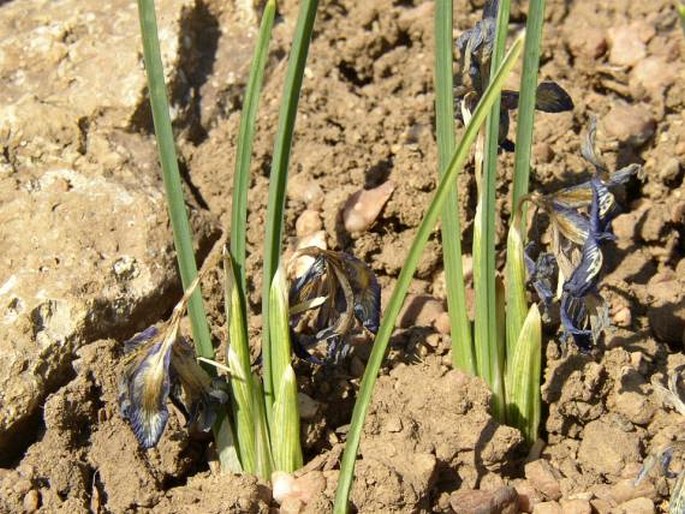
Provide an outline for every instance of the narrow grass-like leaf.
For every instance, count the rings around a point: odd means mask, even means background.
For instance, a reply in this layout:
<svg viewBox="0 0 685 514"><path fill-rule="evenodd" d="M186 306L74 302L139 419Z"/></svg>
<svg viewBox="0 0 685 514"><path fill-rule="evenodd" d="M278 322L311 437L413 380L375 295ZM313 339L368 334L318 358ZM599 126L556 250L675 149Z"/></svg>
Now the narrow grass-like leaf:
<svg viewBox="0 0 685 514"><path fill-rule="evenodd" d="M264 480L270 481L274 466L268 430L266 422L255 423L255 432L256 454L257 459L256 463L257 475ZM252 401L257 418L261 420L266 420L265 406L264 401L264 392L259 377L253 374L254 394Z"/></svg>
<svg viewBox="0 0 685 514"><path fill-rule="evenodd" d="M292 359L292 351L290 337L288 296L288 290L284 266L280 265L272 281L270 292L270 308L268 321L269 325L269 329L272 335L272 351L271 355L272 375L275 385L280 384L283 375L287 367L290 366Z"/></svg>
<svg viewBox="0 0 685 514"><path fill-rule="evenodd" d="M269 298L270 286L280 262L283 217L289 160L303 75L315 18L318 0L303 0L301 3L286 75L271 169L267 210L263 275L262 314L264 320L268 320L270 307ZM266 321L263 326L262 351L264 386L267 419L271 424L272 416L274 378L272 374L270 332Z"/></svg>
<svg viewBox="0 0 685 514"><path fill-rule="evenodd" d="M536 303L532 304L521 329L514 353L511 357L507 377L508 396L507 401L507 416L510 423L521 430L528 443L532 444L537 438L541 409L540 389L541 359L541 317Z"/></svg>
<svg viewBox="0 0 685 514"><path fill-rule="evenodd" d="M442 224L441 229L448 309L452 342L452 359L454 366L475 375L475 360L470 323L466 307L465 292L462 264L461 233L459 214L459 200L457 191L454 187L449 193L442 215ZM444 175L455 146L453 75L453 0L436 1L435 10L435 56L436 126L440 177Z"/></svg>
<svg viewBox="0 0 685 514"><path fill-rule="evenodd" d="M246 252L246 229L248 189L256 118L268 50L276 9L276 0L268 0L265 6L247 84L241 117L236 148L236 160L235 164L231 222L231 251L236 269L237 281L244 296L246 289L245 264Z"/></svg>
<svg viewBox="0 0 685 514"><path fill-rule="evenodd" d="M530 0L527 24L527 36L524 49L523 64L519 95L514 173L512 195L512 214L507 244L507 260L505 266L507 305L507 343L508 359L513 360L523 352L532 351L530 347L518 348L525 320L530 316L525 295L525 270L524 251L526 228L526 209L521 199L528 193L529 185L531 150L534 122L537 85L545 4L545 0ZM538 366L538 371L530 370L527 375L528 384L514 384L515 391L507 390L508 402L516 406L508 411L508 422L523 431L529 441L533 427L536 437L539 420L540 402L539 388L540 372ZM529 391L534 388L538 394L530 399L538 404L525 410L517 410L521 394L516 391L521 390ZM531 419L533 411L537 411L538 421ZM510 362L509 368L516 365Z"/></svg>
<svg viewBox="0 0 685 514"><path fill-rule="evenodd" d="M465 130L464 134L455 151L444 175L441 179L432 200L420 225L389 301L361 382L358 396L354 409L345 449L342 460L339 481L335 500L334 513L347 513L349 495L352 483L355 462L363 425L379 370L385 355L390 337L419 260L446 200L450 189L454 185L457 174L463 166L472 145L484 120L501 88L506 77L513 67L523 45L524 33L522 32L516 39L497 72L493 77Z"/></svg>
<svg viewBox="0 0 685 514"><path fill-rule="evenodd" d="M544 18L545 0L530 0L526 29L528 34L524 50L523 66L519 96L517 124L515 161L513 186L512 209L512 217L516 207L524 196L528 193L530 168L530 161L535 109L536 94L541 46L542 32ZM520 222L525 224L525 208Z"/></svg>
<svg viewBox="0 0 685 514"><path fill-rule="evenodd" d="M169 106L160 52L154 0L138 0L138 4L144 55L153 120L159 153L166 198L167 200L183 289L187 289L197 275L197 268L193 250L191 231L186 211L177 159L174 139L169 112ZM214 358L214 353L199 286L193 294L188 305L188 309L194 340L198 355L210 359Z"/></svg>
<svg viewBox="0 0 685 514"><path fill-rule="evenodd" d="M525 281L526 275L524 255L524 249L519 220L520 214L516 214L512 219L509 229L507 241L507 258L505 268L506 306L506 328L507 354L510 359L514 352L519 335L528 311L526 296Z"/></svg>
<svg viewBox="0 0 685 514"><path fill-rule="evenodd" d="M274 424L272 440L275 466L275 470L291 473L302 467L303 461L300 439L300 420L296 377L291 365L287 365L282 375L279 386L276 391L276 400L274 404Z"/></svg>
<svg viewBox="0 0 685 514"><path fill-rule="evenodd" d="M228 415L225 411L219 411L215 432L215 440L218 452L220 466L221 470L233 473L239 473L243 471L241 460L238 454L233 427Z"/></svg>
<svg viewBox="0 0 685 514"><path fill-rule="evenodd" d="M169 112L169 106L160 51L154 0L138 0L139 17L152 114L159 154L165 191L170 217L182 286L186 290L197 276L197 267L194 255L190 225L186 211L176 153L175 144ZM214 351L200 288L198 287L190 298L188 309L196 352L198 356L208 359L214 359ZM234 438L229 421L225 423L225 416L221 413L213 429L215 441L222 465L233 466L231 454L236 450L232 446ZM214 374L214 369L206 369L210 373Z"/></svg>
<svg viewBox="0 0 685 514"><path fill-rule="evenodd" d="M270 294L269 329L271 334L272 358L272 376L276 387L274 401L273 423L270 427L271 440L275 466L276 470L291 472L302 466L302 454L300 442L300 426L297 385L291 363L293 357L290 338L288 292L284 267L280 265L273 279Z"/></svg>
<svg viewBox="0 0 685 514"><path fill-rule="evenodd" d="M676 8L679 18L681 26L681 28L685 33L685 4L681 1L683 0L676 0Z"/></svg>
<svg viewBox="0 0 685 514"><path fill-rule="evenodd" d="M257 418L253 401L255 387L252 378L250 356L244 307L237 279L236 265L227 249L224 249L223 265L224 269L224 302L228 331L228 340L227 361L231 376L230 381L232 390L234 421L240 457L243 468L246 472L255 473L257 469L256 460L255 424L264 421Z"/></svg>
<svg viewBox="0 0 685 514"><path fill-rule="evenodd" d="M483 377L492 389L495 416L503 421L505 404L503 378L504 362L500 357L496 310L496 256L495 252L496 238L496 194L497 160L499 143L500 99L498 94L487 120L484 152L483 175L480 181L479 199L474 222L474 236L473 245L475 304L476 308L474 338L478 374ZM497 26L493 50L490 75L493 75L504 55L509 18L510 0L500 0L497 21Z"/></svg>

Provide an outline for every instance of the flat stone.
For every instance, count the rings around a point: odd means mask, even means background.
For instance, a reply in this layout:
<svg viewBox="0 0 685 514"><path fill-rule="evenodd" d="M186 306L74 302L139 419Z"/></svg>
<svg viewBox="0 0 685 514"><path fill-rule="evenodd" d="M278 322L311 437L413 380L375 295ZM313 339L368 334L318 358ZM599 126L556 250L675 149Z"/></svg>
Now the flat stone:
<svg viewBox="0 0 685 514"><path fill-rule="evenodd" d="M174 248L153 137L130 131L147 103L136 2L119 0L96 4L41 0L28 4L4 4L0 30L8 36L0 40L0 128L6 153L0 157L0 237L4 243L0 270L0 461L13 458L22 448L22 433L29 434L47 394L71 378L70 363L78 347L104 337L125 337L155 321L178 299L178 284ZM166 78L171 80L181 60L183 21L195 4L189 0L162 0L157 3L159 32ZM205 213L191 206L189 210L197 247L204 251L218 235L217 227Z"/></svg>
<svg viewBox="0 0 685 514"><path fill-rule="evenodd" d="M654 514L656 510L654 503L651 499L642 497L630 500L619 505L614 509L615 514Z"/></svg>
<svg viewBox="0 0 685 514"><path fill-rule="evenodd" d="M614 27L609 30L609 39L610 43L609 62L614 65L621 66L633 66L646 56L646 45L640 38L634 26L628 25L618 27Z"/></svg>
<svg viewBox="0 0 685 514"><path fill-rule="evenodd" d="M547 500L557 500L562 496L560 485L556 474L549 462L543 459L538 459L525 465L525 473L526 477L536 490L542 493Z"/></svg>
<svg viewBox="0 0 685 514"><path fill-rule="evenodd" d="M595 420L586 425L578 454L578 461L582 467L595 473L619 476L627 463L638 461L640 456L639 447L639 436L634 432L626 432L614 425L601 420Z"/></svg>
<svg viewBox="0 0 685 514"><path fill-rule="evenodd" d="M113 125L123 128L129 126L138 107L145 100L146 80L142 64L140 30L136 3L125 0L96 3L39 1L28 4L11 3L3 7L3 16L0 22L0 32L6 35L0 43L0 69L9 80L3 80L0 124L15 126L20 119L37 125L53 125L57 122L46 115L53 109L76 113L74 119L93 116L97 111ZM182 24L184 10L192 10L194 3L189 0L162 0L157 2L160 45L167 82L171 79L179 61ZM46 114L39 124L34 123L30 106L42 106ZM92 36L72 37L74 33L84 33Z"/></svg>
<svg viewBox="0 0 685 514"><path fill-rule="evenodd" d="M450 498L450 505L455 514L516 514L518 510L516 489L506 486L493 491L473 490L461 490L452 494Z"/></svg>
<svg viewBox="0 0 685 514"><path fill-rule="evenodd" d="M564 514L561 506L558 502L554 501L550 501L548 502L543 502L536 504L533 510L533 514Z"/></svg>
<svg viewBox="0 0 685 514"><path fill-rule="evenodd" d="M20 172L0 182L0 236L5 243L0 269L0 396L0 454L4 453L13 436L40 407L47 393L68 378L71 360L79 347L102 337L122 335L121 329L134 330L154 321L178 298L169 294L178 284L173 243L168 224L166 203L157 177L138 172L136 180L131 180L132 169L116 177L88 176L72 168L50 168L32 178ZM195 216L195 228L204 247L212 237L206 218ZM55 184L62 181L68 184L67 190L55 189Z"/></svg>
<svg viewBox="0 0 685 514"><path fill-rule="evenodd" d="M616 102L601 122L604 132L608 138L616 139L620 143L626 144L635 147L639 147L649 140L653 135L656 129L656 122L652 114L647 106L643 104L630 105L622 102Z"/></svg>

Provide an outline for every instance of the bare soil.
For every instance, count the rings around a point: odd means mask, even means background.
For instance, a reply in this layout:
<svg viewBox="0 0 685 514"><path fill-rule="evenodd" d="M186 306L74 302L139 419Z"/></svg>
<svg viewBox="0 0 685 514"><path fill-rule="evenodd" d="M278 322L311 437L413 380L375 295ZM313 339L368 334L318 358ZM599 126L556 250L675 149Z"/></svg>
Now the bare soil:
<svg viewBox="0 0 685 514"><path fill-rule="evenodd" d="M530 452L518 430L496 423L490 412L490 394L483 382L451 368L449 336L440 331L445 298L439 230L433 233L411 289L411 297L380 377L363 435L351 503L360 512L533 512L666 512L673 480L655 476L636 488L632 482L648 453L682 436L685 419L665 404L652 384L685 363L685 196L683 164L685 157L685 44L672 1L632 2L548 0L541 76L561 83L576 103L572 113L537 116L533 155L535 171L532 187L543 192L584 181L590 173L578 150L591 112L600 118L600 146L613 167L635 162L644 164L645 178L630 183L619 199L625 212L613 222L617 239L606 253L608 271L601 285L615 326L589 355L562 349L557 325L546 327L542 387L544 406L540 445ZM417 1L342 2L321 2L303 86L292 156L286 214L288 246L296 243L296 222L304 212L316 231L319 221L329 248L344 250L367 262L379 277L384 301L389 296L417 227L437 186L433 75L433 3ZM24 424L7 432L9 457L0 469L0 512L268 512L275 507L269 485L250 477L217 475L212 447L206 435L186 433L180 413L174 413L158 448L143 452L118 412L116 399L123 340L144 326L161 320L179 296L174 283L113 324L109 334L97 329L62 358L66 364L53 377L36 413ZM202 255L230 226L232 172L240 106L256 23L240 7L212 0L198 3L181 23L192 44L178 64L172 89L184 179L197 224L202 226ZM319 479L315 497L302 512L330 511L347 427L369 347L362 345L334 372L298 361L297 369L301 390L315 401L316 410L302 423L307 472ZM248 245L253 339L258 346L261 256L270 159L290 41L297 14L297 2L280 2L258 120L250 195ZM88 152L110 151L114 144L128 148L139 169L157 173L153 144L151 121L144 97L122 130L131 137L104 135L107 143ZM396 186L375 224L360 234L347 233L340 210L352 193L390 181ZM475 190L471 164L459 180L465 248L470 248ZM225 330L219 273L203 287L218 347ZM478 21L482 0L456 0L456 34ZM38 0L16 0L0 5L5 28L19 23L17 4L38 5ZM14 239L17 256L61 242ZM501 198L507 198L512 157L502 154ZM44 169L45 159L39 151L15 170ZM511 16L514 28L525 23L526 6L515 2ZM8 138L4 153L22 157L20 140ZM44 229L29 213L22 211L28 234ZM120 238L113 229L98 233L99 246ZM58 99L70 77L56 76L53 93ZM72 261L90 248L75 246ZM93 35L76 31L69 37L89 39ZM45 137L74 139L69 132ZM503 199L502 221L510 209ZM86 233L92 220L80 219ZM88 119L78 125L88 134ZM83 268L97 277L99 269ZM157 178L148 187L161 188Z"/></svg>

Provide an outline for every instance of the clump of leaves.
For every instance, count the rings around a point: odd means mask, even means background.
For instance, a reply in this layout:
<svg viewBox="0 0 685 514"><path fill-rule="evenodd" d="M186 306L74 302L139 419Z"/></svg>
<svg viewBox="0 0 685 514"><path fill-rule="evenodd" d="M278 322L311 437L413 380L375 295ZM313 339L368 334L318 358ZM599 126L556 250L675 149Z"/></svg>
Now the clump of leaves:
<svg viewBox="0 0 685 514"><path fill-rule="evenodd" d="M581 350L588 350L599 338L601 334L609 325L607 304L597 290L604 266L603 246L614 238L610 223L620 210L612 190L625 183L633 176L641 175L641 165L633 164L611 173L595 150L596 119L592 118L582 149L582 156L595 168L591 180L545 195L534 193L525 198L538 208L550 220L552 239L551 252L542 252L532 259L533 247L529 246L526 260L530 279L544 304L548 308L555 298L560 300L560 315L563 328Z"/></svg>

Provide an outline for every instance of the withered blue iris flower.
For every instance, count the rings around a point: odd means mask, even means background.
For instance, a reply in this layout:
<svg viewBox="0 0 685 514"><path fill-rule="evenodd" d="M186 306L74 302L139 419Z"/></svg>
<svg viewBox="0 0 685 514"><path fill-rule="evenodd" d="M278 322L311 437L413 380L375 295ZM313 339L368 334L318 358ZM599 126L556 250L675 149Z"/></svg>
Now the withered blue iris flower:
<svg viewBox="0 0 685 514"><path fill-rule="evenodd" d="M560 315L563 329L581 349L589 349L609 324L607 305L597 291L604 262L603 247L606 241L615 239L610 224L620 210L613 190L635 176L640 176L642 168L635 164L611 173L595 150L596 119L592 118L588 132L582 146L582 156L595 168L591 180L544 195L533 193L526 198L547 215L551 225L553 259L558 267L558 281L561 285L560 296ZM538 262L528 261L528 274L540 298L546 305L549 301L551 281L542 280Z"/></svg>
<svg viewBox="0 0 685 514"><path fill-rule="evenodd" d="M487 0L484 5L482 18L474 27L463 32L454 43L460 55L460 70L456 78L454 95L457 108L456 113L458 117L465 118L464 110L470 115L483 94L488 84L496 30L496 26L499 4L498 0ZM572 110L574 106L571 97L561 86L551 80L539 84L536 90L536 109L543 112L556 113ZM498 140L500 148L506 151L514 151L514 143L507 138L510 121L509 112L518 108L519 93L515 91L503 90L501 96L500 122Z"/></svg>
<svg viewBox="0 0 685 514"><path fill-rule="evenodd" d="M547 307L551 304L554 298L555 283L558 272L558 267L557 262L553 254L546 252L538 252L535 258L530 255L536 252L535 243L530 243L526 248L524 254L524 259L528 275L529 282L532 283L542 303Z"/></svg>
<svg viewBox="0 0 685 514"><path fill-rule="evenodd" d="M227 402L228 395L221 381L211 378L197 362L193 348L183 337L178 336L177 329L171 326L161 332L152 326L125 343L128 362L119 385L119 403L122 417L128 420L141 446L147 449L156 446L166 426L168 419L167 401L170 400L187 415L189 424L195 424L200 430L208 431L216 419L218 406Z"/></svg>
<svg viewBox="0 0 685 514"><path fill-rule="evenodd" d="M156 445L167 424L168 412L166 405L170 390L171 383L169 369L171 357L171 344L160 337L156 328L152 327L127 342L126 346L134 351L120 383L119 403L122 416L129 421L134 432L142 447L150 448Z"/></svg>
<svg viewBox="0 0 685 514"><path fill-rule="evenodd" d="M191 294L198 282L198 277L189 288L176 306L170 319L161 330L151 327L125 342L125 369L119 384L119 404L122 417L128 420L141 446L147 449L157 444L166 426L168 418L167 400L173 400L188 416L188 422L205 431L210 429L216 418L216 407L229 399L227 393L218 380L213 380L197 362L192 346L178 333L181 319Z"/></svg>
<svg viewBox="0 0 685 514"><path fill-rule="evenodd" d="M300 250L297 254L313 257L314 261L307 271L293 283L289 295L290 309L297 313L291 317L292 337L294 349L297 355L313 362L322 362L309 351L321 343L326 343L325 361L336 362L347 354L350 348L348 339L357 324L373 334L377 332L380 319L380 288L372 271L359 259L343 252L337 252L311 247ZM315 312L313 319L303 320L306 312Z"/></svg>
<svg viewBox="0 0 685 514"><path fill-rule="evenodd" d="M605 307L603 301L597 292L598 285L604 261L600 243L613 237L610 231L609 224L611 220L606 205L607 195L611 195L598 178L594 177L591 182L592 194L592 202L590 211L589 232L582 249L580 262L563 285L563 291L561 300L560 311L562 323L566 331L570 334L581 349L588 349L591 341L596 340L598 328L598 321L605 319L601 312Z"/></svg>

